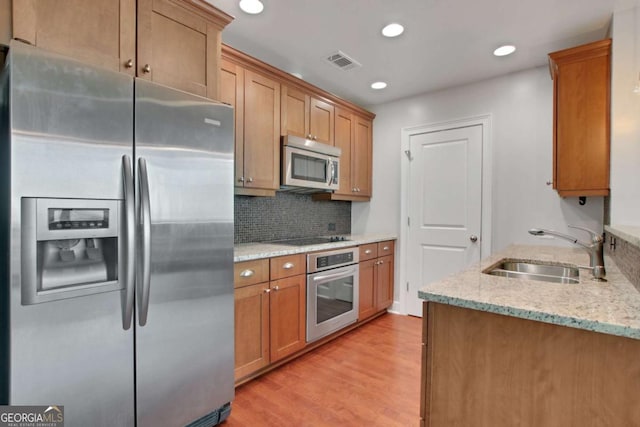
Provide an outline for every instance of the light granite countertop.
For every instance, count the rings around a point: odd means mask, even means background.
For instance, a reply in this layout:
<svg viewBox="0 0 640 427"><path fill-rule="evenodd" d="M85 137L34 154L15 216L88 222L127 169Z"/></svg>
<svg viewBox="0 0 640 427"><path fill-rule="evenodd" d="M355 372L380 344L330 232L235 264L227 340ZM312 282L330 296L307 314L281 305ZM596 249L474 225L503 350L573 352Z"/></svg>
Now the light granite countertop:
<svg viewBox="0 0 640 427"><path fill-rule="evenodd" d="M504 258L544 261L585 266L589 264L588 254L582 249L555 247L514 245L459 273L422 287L419 291L419 297L425 300L543 322L593 331L636 339L640 339L640 293L623 275L609 257L605 257L606 282L598 282L591 279L591 273L587 270L580 269L580 284L561 284L493 276L481 272Z"/></svg>
<svg viewBox="0 0 640 427"><path fill-rule="evenodd" d="M629 242L640 249L640 227L636 226L616 225L605 225L605 231L618 236Z"/></svg>
<svg viewBox="0 0 640 427"><path fill-rule="evenodd" d="M344 235L347 241L334 242L322 244L301 246L295 246L271 243L267 242L235 244L234 249L234 262L238 262L266 258L310 252L323 250L327 250L344 247L349 247L371 243L398 239L394 234L365 234L363 235Z"/></svg>

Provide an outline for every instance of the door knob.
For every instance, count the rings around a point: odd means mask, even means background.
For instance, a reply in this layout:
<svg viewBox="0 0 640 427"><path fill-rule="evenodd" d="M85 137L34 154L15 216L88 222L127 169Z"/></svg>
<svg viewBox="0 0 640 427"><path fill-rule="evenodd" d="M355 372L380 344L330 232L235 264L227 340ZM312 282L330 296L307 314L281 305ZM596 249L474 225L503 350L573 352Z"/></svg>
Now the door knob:
<svg viewBox="0 0 640 427"><path fill-rule="evenodd" d="M476 235L471 235L470 237L470 241L474 243L477 242L478 238Z"/></svg>

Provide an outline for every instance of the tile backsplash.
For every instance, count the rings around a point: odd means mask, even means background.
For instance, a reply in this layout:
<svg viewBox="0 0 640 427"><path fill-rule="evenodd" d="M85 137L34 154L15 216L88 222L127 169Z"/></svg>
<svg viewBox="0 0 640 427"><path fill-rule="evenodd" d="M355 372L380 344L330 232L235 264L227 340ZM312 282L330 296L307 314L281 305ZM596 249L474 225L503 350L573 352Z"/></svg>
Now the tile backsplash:
<svg viewBox="0 0 640 427"><path fill-rule="evenodd" d="M234 218L235 222L235 243L261 242L265 241L304 237L330 235L351 234L351 202L333 201L313 201L311 195L282 192L277 192L275 197L263 197L235 196Z"/></svg>

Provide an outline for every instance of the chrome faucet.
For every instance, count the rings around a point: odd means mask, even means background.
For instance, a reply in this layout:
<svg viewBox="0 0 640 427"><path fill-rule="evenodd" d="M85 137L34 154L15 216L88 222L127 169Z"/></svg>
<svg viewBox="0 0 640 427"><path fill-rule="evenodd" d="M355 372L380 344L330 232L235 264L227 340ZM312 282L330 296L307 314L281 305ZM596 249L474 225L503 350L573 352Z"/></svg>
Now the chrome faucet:
<svg viewBox="0 0 640 427"><path fill-rule="evenodd" d="M529 233L536 236L550 235L564 239L581 247L588 252L590 259L590 267L579 267L590 269L595 280L604 281L606 273L604 265L603 248L604 238L599 234L586 228L569 225L570 228L582 230L590 233L591 243L585 243L572 236L551 230L541 229L533 229L529 230Z"/></svg>

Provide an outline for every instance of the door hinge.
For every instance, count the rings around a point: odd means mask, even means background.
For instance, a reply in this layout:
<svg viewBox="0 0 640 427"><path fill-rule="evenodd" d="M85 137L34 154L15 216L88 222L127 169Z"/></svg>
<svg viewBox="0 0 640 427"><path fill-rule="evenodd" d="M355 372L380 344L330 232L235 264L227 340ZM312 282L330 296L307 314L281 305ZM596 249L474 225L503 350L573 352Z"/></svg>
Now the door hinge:
<svg viewBox="0 0 640 427"><path fill-rule="evenodd" d="M406 282L406 291L409 292L409 282Z"/></svg>
<svg viewBox="0 0 640 427"><path fill-rule="evenodd" d="M407 226L410 226L410 217L407 217Z"/></svg>
<svg viewBox="0 0 640 427"><path fill-rule="evenodd" d="M405 150L404 152L410 162L411 160L412 162L413 158L411 154L411 151L409 150Z"/></svg>

